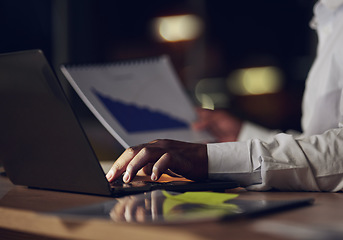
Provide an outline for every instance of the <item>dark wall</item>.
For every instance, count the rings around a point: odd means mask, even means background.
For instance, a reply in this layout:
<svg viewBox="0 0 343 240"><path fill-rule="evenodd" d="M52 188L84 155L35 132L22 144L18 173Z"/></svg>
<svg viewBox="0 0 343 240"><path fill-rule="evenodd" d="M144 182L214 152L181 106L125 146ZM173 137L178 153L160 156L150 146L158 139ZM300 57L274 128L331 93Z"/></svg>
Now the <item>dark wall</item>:
<svg viewBox="0 0 343 240"><path fill-rule="evenodd" d="M30 0L26 1L22 0L0 0L0 52L8 52L28 49L37 48L43 49L48 57L51 58L51 5L51 1L40 1L38 0L34 1Z"/></svg>

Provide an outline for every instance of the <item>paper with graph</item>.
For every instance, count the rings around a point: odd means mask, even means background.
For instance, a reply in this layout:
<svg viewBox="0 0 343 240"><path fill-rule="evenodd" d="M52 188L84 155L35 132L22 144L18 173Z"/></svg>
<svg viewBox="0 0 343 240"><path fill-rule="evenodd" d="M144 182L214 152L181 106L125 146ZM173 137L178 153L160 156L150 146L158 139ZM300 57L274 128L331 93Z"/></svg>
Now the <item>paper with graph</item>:
<svg viewBox="0 0 343 240"><path fill-rule="evenodd" d="M190 124L197 118L191 101L185 93L173 68L167 55L155 58L115 63L84 65L63 65L61 68L62 72L84 102L104 126L125 148L157 139L171 139L195 142L205 142L210 139L207 133L201 132L195 132L191 130Z"/></svg>

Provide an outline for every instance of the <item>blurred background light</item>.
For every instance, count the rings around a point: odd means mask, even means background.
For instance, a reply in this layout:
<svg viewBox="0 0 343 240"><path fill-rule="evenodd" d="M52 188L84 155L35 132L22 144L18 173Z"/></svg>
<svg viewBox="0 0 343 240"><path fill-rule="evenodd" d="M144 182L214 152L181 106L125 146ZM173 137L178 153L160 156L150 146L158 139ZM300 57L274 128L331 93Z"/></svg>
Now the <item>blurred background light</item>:
<svg viewBox="0 0 343 240"><path fill-rule="evenodd" d="M236 70L228 76L227 83L228 87L231 92L237 95L255 95L275 93L279 92L282 88L283 84L283 79L281 71L279 68L271 66L264 67L260 67L241 69Z"/></svg>
<svg viewBox="0 0 343 240"><path fill-rule="evenodd" d="M202 108L209 109L223 108L227 106L229 101L229 95L226 93L223 78L207 78L205 79L201 79L197 84L195 87L195 95L197 100L200 104Z"/></svg>
<svg viewBox="0 0 343 240"><path fill-rule="evenodd" d="M203 25L201 19L195 15L189 14L184 15L167 16L155 18L153 21L153 31L155 35L159 41L175 42L182 41L194 40L201 34Z"/></svg>
<svg viewBox="0 0 343 240"><path fill-rule="evenodd" d="M215 108L214 102L212 98L208 95L203 93L204 94L199 94L198 97L199 102L200 100L201 106L202 108L207 109L214 110Z"/></svg>

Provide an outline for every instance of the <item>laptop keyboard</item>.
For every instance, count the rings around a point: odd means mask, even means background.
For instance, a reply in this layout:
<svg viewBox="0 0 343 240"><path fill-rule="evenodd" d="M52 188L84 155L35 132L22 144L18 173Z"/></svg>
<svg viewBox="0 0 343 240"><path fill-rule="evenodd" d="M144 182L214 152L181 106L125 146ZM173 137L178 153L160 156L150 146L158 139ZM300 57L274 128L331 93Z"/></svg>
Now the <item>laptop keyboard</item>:
<svg viewBox="0 0 343 240"><path fill-rule="evenodd" d="M144 181L139 181L141 180L136 181L128 182L130 183L125 183L121 178L118 179L110 183L111 188L118 188L118 187L122 188L141 187L148 186L146 185L153 186L158 186L169 185L184 184L184 182L163 182Z"/></svg>

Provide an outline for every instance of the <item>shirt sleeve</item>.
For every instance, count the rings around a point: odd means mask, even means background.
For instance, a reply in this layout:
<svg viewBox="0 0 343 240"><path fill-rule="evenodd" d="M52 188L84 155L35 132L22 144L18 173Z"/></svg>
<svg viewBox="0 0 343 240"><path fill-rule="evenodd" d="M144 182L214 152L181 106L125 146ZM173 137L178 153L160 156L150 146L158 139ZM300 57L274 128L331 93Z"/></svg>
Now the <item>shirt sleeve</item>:
<svg viewBox="0 0 343 240"><path fill-rule="evenodd" d="M343 147L343 128L338 128L329 130L322 134L308 137L295 137L294 135L281 133L275 135L267 141L256 138L240 142L212 144L208 144L209 166L209 177L216 179L229 179L237 181L251 190L257 190L261 191L265 190L274 189L296 191L339 191L343 189Z"/></svg>

